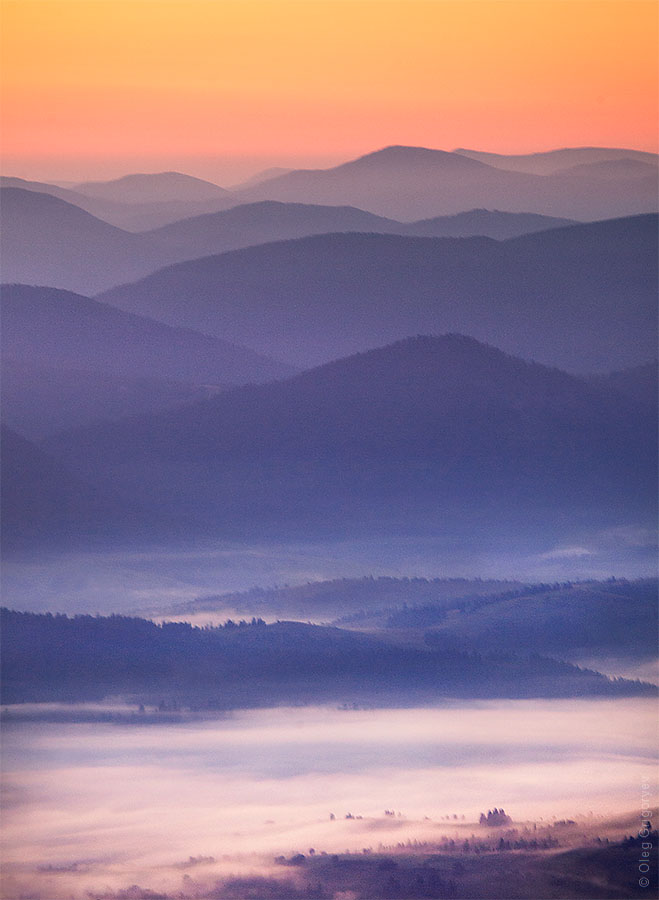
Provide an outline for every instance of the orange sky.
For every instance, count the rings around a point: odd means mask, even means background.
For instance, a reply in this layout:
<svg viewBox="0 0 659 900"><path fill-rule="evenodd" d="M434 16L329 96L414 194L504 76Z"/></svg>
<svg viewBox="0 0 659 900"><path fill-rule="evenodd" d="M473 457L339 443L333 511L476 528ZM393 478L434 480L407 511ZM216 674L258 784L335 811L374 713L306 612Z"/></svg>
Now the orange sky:
<svg viewBox="0 0 659 900"><path fill-rule="evenodd" d="M5 173L37 178L78 178L175 168L225 183L268 165L328 165L395 142L450 149L460 146L510 153L587 144L657 150L657 55L659 6L655 0L2 0L2 147Z"/></svg>

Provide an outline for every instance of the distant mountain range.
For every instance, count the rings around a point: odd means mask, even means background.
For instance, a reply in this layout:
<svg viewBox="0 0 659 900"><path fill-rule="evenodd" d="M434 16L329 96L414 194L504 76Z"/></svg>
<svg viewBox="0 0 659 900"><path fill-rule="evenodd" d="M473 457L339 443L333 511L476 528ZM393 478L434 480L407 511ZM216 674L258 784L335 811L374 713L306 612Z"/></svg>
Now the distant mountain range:
<svg viewBox="0 0 659 900"><path fill-rule="evenodd" d="M260 171L238 183L231 186L231 190L236 191L246 188L289 172L293 169L285 167L275 166Z"/></svg>
<svg viewBox="0 0 659 900"><path fill-rule="evenodd" d="M203 180L175 172L128 176L105 182L87 182L65 188L11 177L0 178L0 185L46 192L72 203L110 223L132 231L151 229L188 217L219 211L236 205L266 200L325 205L351 205L378 215L404 221L455 214L481 208L530 213L581 220L593 220L657 211L657 155L627 149L577 148L515 156L508 156L463 149L452 152L394 145L327 170L270 170L257 175L230 191Z"/></svg>
<svg viewBox="0 0 659 900"><path fill-rule="evenodd" d="M415 238L394 235L336 234L268 244L174 265L137 282L105 292L100 298L109 304L167 322L213 334L305 368L409 335L455 331L494 343L508 352L576 372L612 371L651 361L656 357L657 215L649 215L549 230L501 242L481 238L461 239Z"/></svg>
<svg viewBox="0 0 659 900"><path fill-rule="evenodd" d="M225 211L187 219L148 233L144 236L163 247L163 257L168 255L171 259L190 259L275 241L293 239L312 235L338 232L406 233L408 226L349 206L325 206L266 201L237 206Z"/></svg>
<svg viewBox="0 0 659 900"><path fill-rule="evenodd" d="M540 175L550 175L560 173L578 166L582 169L587 166L611 163L626 162L645 164L656 167L658 162L657 155L653 153L622 148L577 147L525 154L500 154L460 148L453 152L502 169Z"/></svg>
<svg viewBox="0 0 659 900"><path fill-rule="evenodd" d="M91 294L134 280L172 263L268 242L331 232L365 232L439 236L466 236L482 234L499 239L571 224L568 220L528 214L515 214L477 209L454 217L437 218L407 225L350 207L318 206L265 201L185 219L152 231L136 234L122 230L94 217L76 205L50 194L13 187L0 188L2 211L2 233L0 237L3 281L38 284Z"/></svg>
<svg viewBox="0 0 659 900"><path fill-rule="evenodd" d="M330 204L351 204L380 215L405 220L458 213L471 208L493 208L510 212L528 212L584 220L624 216L656 211L658 176L656 157L641 154L640 161L635 151L604 151L607 159L627 158L644 164L634 170L633 178L627 169L620 178L611 177L604 179L586 167L579 174L554 171L550 174L537 174L532 170L546 164L546 160L510 157L504 159L470 151L448 152L417 147L391 146L330 169L293 171L241 190L237 194L241 202L269 199L291 202ZM601 154L564 151L562 160L566 167L603 159Z"/></svg>
<svg viewBox="0 0 659 900"><path fill-rule="evenodd" d="M77 192L71 188L44 182L28 180L17 177L2 175L0 179L0 188L7 188L47 194L58 198L93 214L97 214L99 218L105 218L97 212L99 204L82 194ZM114 209L121 210L121 204L109 204L105 205L100 204L100 208L109 211ZM111 219L104 219L105 222Z"/></svg>
<svg viewBox="0 0 659 900"><path fill-rule="evenodd" d="M185 408L64 434L46 441L45 449L86 480L130 497L153 520L179 521L184 531L235 537L321 537L384 533L453 535L458 544L496 541L514 535L516 541L565 541L566 528L590 530L653 522L656 514L656 411L649 397L644 405L632 405L618 392L543 366L525 363L467 337L415 338L315 369L281 382L233 390Z"/></svg>
<svg viewBox="0 0 659 900"><path fill-rule="evenodd" d="M577 224L574 220L564 219L529 213L518 213L502 212L498 210L474 209L450 216L443 216L422 220L409 224L406 230L398 233L414 236L453 237L466 237L483 236L501 240L560 227Z"/></svg>

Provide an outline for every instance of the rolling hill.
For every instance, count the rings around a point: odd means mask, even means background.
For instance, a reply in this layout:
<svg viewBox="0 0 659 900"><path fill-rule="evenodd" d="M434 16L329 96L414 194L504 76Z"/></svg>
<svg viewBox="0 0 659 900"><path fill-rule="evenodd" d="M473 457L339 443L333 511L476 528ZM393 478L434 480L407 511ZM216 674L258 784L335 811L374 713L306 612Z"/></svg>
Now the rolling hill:
<svg viewBox="0 0 659 900"><path fill-rule="evenodd" d="M213 183L179 172L165 172L149 174L132 174L108 181L84 182L75 186L73 190L84 197L91 210L100 217L131 232L140 232L160 227L182 219L210 213L229 208L239 202L231 192Z"/></svg>
<svg viewBox="0 0 659 900"><path fill-rule="evenodd" d="M99 204L92 199L70 188L44 182L34 181L12 176L2 175L0 179L0 188L10 188L45 194L55 197L94 214ZM119 209L121 205L108 203L107 206L108 210L114 207ZM98 217L104 219L102 215Z"/></svg>
<svg viewBox="0 0 659 900"><path fill-rule="evenodd" d="M562 170L563 175L581 178L585 177L611 181L618 179L657 179L657 159L652 162L635 159L624 158L585 163L581 163Z"/></svg>
<svg viewBox="0 0 659 900"><path fill-rule="evenodd" d="M385 617L404 605L413 608L427 603L441 608L455 604L460 597L497 595L506 590L522 588L521 583L489 580L405 578L383 577L363 577L311 582L301 585L265 589L257 587L249 591L199 597L191 601L172 607L171 614L181 617L225 610L235 611L243 617L262 616L320 622L335 621L346 615L346 622L353 618L360 625L359 615L369 619L378 614Z"/></svg>
<svg viewBox="0 0 659 900"><path fill-rule="evenodd" d="M144 618L43 615L2 610L2 678L4 703L97 699L120 694L140 703L159 704L163 709L192 704L194 708L226 709L335 702L366 703L375 706L400 706L436 702L444 698L612 696L656 695L655 686L629 681L612 681L599 674L550 659L474 655L466 652L403 647L365 635L334 628L282 621L269 626L258 621L240 626L199 629L183 623L166 623L160 626Z"/></svg>
<svg viewBox="0 0 659 900"><path fill-rule="evenodd" d="M574 660L587 654L591 658L614 656L645 661L657 657L656 635L659 611L657 604L657 579L590 581L570 583L537 584L465 579L367 577L359 579L340 579L215 596L204 596L172 609L172 615L182 618L191 616L201 624L206 613L229 611L235 617L293 618L304 621L329 622L338 626L381 634L384 630L406 642L423 641L439 646L458 648L471 647L481 652L524 651Z"/></svg>
<svg viewBox="0 0 659 900"><path fill-rule="evenodd" d="M630 659L657 659L656 636L658 620L656 579L630 581L613 579L607 582L589 582L566 585L535 585L494 595L463 598L452 604L427 604L394 611L387 620L388 627L398 629L430 629L426 640L437 646L471 646L481 651L501 650L515 653L522 646L527 651L574 660L583 657L613 656Z"/></svg>

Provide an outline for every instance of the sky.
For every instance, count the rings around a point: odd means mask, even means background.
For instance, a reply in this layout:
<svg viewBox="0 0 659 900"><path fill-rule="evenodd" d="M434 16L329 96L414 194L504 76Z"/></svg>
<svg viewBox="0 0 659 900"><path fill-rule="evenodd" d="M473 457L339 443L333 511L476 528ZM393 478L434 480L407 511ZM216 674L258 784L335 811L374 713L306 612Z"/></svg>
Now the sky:
<svg viewBox="0 0 659 900"><path fill-rule="evenodd" d="M529 152L565 146L622 146L654 151L659 147L657 42L659 6L654 0L1 0L2 71L1 142L3 174L65 181L118 176L133 171L181 170L227 185L268 166L325 167L391 144L418 145L442 149L465 147L498 152Z"/></svg>

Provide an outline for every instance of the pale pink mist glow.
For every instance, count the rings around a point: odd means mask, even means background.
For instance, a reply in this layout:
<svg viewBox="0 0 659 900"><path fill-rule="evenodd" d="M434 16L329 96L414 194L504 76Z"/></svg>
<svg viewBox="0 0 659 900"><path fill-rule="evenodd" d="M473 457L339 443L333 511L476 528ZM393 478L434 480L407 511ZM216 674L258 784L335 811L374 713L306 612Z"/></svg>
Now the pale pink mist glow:
<svg viewBox="0 0 659 900"><path fill-rule="evenodd" d="M651 771L655 739L649 700L599 701L493 701L439 709L346 712L332 709L287 709L241 712L224 719L170 726L78 724L23 724L6 727L4 853L8 890L48 890L48 897L84 896L86 890L117 889L136 883L158 890L181 890L182 864L191 857L215 857L215 864L202 865L207 883L223 875L248 871L267 872L274 856L315 849L336 852L428 839L473 829L481 810L503 804L517 822L542 817L582 817L586 828L591 816L620 814L636 807L638 787ZM385 807L402 812L401 818L384 818ZM441 819L451 814L465 815L465 823ZM76 871L39 872L44 865ZM348 811L364 819L345 820Z"/></svg>

